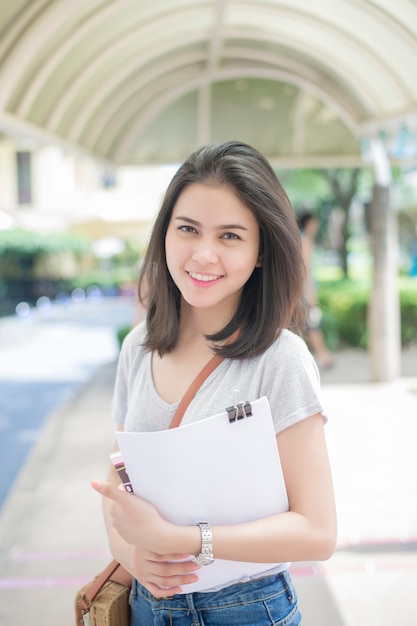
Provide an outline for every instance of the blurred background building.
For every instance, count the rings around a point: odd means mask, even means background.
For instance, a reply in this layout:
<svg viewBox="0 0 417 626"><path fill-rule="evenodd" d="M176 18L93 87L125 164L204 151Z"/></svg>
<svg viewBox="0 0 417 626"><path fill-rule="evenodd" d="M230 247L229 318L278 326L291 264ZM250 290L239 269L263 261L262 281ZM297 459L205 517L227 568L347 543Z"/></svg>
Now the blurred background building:
<svg viewBox="0 0 417 626"><path fill-rule="evenodd" d="M366 339L377 380L391 380L399 375L399 353L404 337L398 273L414 275L416 262L417 83L414 78L417 55L417 6L409 1L389 2L302 1L166 0L161 1L97 0L88 3L65 0L2 0L0 14L0 291L3 315L20 296L31 301L42 295L56 297L63 289L92 287L106 274L107 286L126 288L134 283L151 222L162 194L177 165L200 144L231 138L249 142L265 154L282 178L296 211L307 204L318 213L322 223L321 249L326 266L332 258L339 277L370 278L366 299ZM302 181L310 180L309 190Z"/></svg>

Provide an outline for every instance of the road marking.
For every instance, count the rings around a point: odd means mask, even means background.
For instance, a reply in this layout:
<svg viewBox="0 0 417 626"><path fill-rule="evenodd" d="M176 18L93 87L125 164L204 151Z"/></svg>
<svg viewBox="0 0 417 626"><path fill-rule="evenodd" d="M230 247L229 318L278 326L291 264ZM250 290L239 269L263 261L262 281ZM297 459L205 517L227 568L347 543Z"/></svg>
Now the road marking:
<svg viewBox="0 0 417 626"><path fill-rule="evenodd" d="M26 551L28 552L20 551L12 552L10 555L11 560L15 562L39 561L62 560L75 560L80 559L103 558L107 557L111 559L109 551L101 549L93 550L84 550L70 550L38 551Z"/></svg>

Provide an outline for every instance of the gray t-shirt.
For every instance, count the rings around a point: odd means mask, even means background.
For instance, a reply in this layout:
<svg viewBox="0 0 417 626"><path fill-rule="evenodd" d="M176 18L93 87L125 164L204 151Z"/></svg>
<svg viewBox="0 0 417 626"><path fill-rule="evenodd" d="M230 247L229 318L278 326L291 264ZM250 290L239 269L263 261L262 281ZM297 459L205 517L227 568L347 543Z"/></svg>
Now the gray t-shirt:
<svg viewBox="0 0 417 626"><path fill-rule="evenodd" d="M288 330L283 330L279 337L267 351L261 355L250 359L240 360L225 359L203 383L183 416L182 424L189 423L220 413L237 401L246 400L250 402L263 396L269 399L276 434L299 421L317 413L324 413L318 392L320 385L318 368L304 341ZM119 360L113 402L113 416L116 422L123 424L125 431L152 431L168 429L179 403L169 404L158 395L153 383L151 365L151 353L141 347L146 329L144 321L129 333L123 343ZM220 587L207 590L214 591L237 582L242 582L277 573L287 568L289 563L265 564L265 570L254 576L245 576Z"/></svg>
<svg viewBox="0 0 417 626"><path fill-rule="evenodd" d="M276 433L316 413L324 413L320 398L320 384L318 368L304 341L288 330L283 330L278 338L267 351L257 357L241 360L225 359L203 383L184 414L182 424L190 423L222 412L237 401L252 401L265 395L269 400ZM116 422L123 424L126 431L154 431L168 429L178 405L165 402L158 394L153 383L151 365L151 353L141 347L146 329L143 321L129 333L123 343L118 365L113 401L113 417Z"/></svg>

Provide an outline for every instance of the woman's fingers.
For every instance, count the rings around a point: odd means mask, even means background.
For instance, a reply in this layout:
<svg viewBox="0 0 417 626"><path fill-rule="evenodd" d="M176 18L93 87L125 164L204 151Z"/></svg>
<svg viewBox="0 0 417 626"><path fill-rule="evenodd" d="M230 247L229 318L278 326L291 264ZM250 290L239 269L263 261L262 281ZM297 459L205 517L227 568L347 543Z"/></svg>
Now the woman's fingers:
<svg viewBox="0 0 417 626"><path fill-rule="evenodd" d="M194 563L194 556L187 554L163 554L163 555L152 552L149 552L149 560L166 563L167 562L175 562Z"/></svg>
<svg viewBox="0 0 417 626"><path fill-rule="evenodd" d="M177 594L182 593L182 587L175 587L168 589L163 589L157 585L152 583L144 584L144 585L152 595L156 598L161 598L173 596Z"/></svg>
<svg viewBox="0 0 417 626"><path fill-rule="evenodd" d="M149 554L147 559L138 563L138 580L156 597L164 597L177 594L181 592L183 586L197 582L199 578L196 572L201 568L191 560L184 561L177 558L186 556L177 554L160 556L160 555Z"/></svg>

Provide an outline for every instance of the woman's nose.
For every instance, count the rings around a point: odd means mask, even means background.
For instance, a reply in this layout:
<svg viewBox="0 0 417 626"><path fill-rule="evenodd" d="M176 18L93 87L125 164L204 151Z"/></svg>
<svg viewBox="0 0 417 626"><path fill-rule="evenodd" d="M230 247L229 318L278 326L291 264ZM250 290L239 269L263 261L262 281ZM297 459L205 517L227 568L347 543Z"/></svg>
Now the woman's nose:
<svg viewBox="0 0 417 626"><path fill-rule="evenodd" d="M212 264L218 262L218 256L215 245L213 243L206 241L201 241L195 246L192 256L192 260L197 262L203 265L208 263Z"/></svg>

